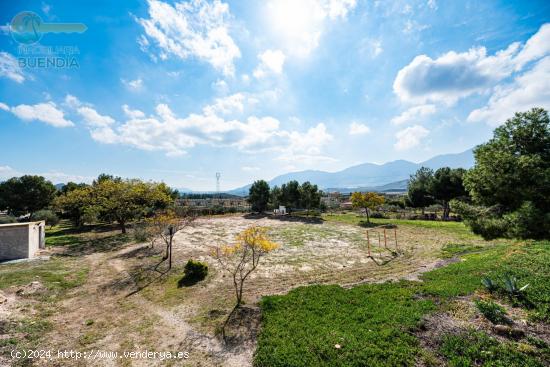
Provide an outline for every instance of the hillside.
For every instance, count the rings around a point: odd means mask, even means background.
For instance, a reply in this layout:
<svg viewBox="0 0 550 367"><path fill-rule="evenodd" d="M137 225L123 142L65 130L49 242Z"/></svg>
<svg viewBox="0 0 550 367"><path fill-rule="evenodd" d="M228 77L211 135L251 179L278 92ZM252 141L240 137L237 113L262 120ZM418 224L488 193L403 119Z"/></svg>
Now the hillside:
<svg viewBox="0 0 550 367"><path fill-rule="evenodd" d="M354 166L335 172L329 172L314 170L309 170L287 173L276 177L269 181L270 186L280 185L291 180L296 180L300 182L309 181L316 184L322 189L329 191L349 192L353 189L358 189L374 191L403 191L406 187L406 183L410 175L423 166L435 169L447 166L453 168L471 168L474 163L473 150L470 149L460 153L439 155L425 161L418 163L402 160L391 161L383 164L365 163ZM227 192L236 195L247 195L250 184Z"/></svg>

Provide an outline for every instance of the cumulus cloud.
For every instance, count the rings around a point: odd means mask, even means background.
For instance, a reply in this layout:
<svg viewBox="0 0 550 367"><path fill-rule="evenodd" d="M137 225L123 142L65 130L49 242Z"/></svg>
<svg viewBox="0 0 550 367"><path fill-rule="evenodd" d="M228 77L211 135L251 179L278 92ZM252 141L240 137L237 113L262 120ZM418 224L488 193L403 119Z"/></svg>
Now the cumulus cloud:
<svg viewBox="0 0 550 367"><path fill-rule="evenodd" d="M145 115L142 111L138 110L132 110L127 104L123 104L122 107L124 113L127 117L131 119L136 118L141 118L145 117Z"/></svg>
<svg viewBox="0 0 550 367"><path fill-rule="evenodd" d="M77 109L78 114L82 117L87 124L93 127L105 127L114 123L116 121L112 117L104 115L99 114L96 110L90 107L85 106Z"/></svg>
<svg viewBox="0 0 550 367"><path fill-rule="evenodd" d="M260 63L253 73L256 78L260 78L270 73L277 74L281 74L285 60L285 55L282 51L278 50L267 50L258 55Z"/></svg>
<svg viewBox="0 0 550 367"><path fill-rule="evenodd" d="M395 136L398 139L394 146L396 150L406 150L418 146L421 142L421 140L429 134L429 130L419 125L414 125L406 128L397 132Z"/></svg>
<svg viewBox="0 0 550 367"><path fill-rule="evenodd" d="M550 24L545 24L523 45L517 42L511 44L505 49L498 51L493 55L489 55L484 47L473 48L466 52L459 53L452 51L434 59L426 55L416 56L411 63L400 70L397 75L393 85L394 92L402 101L413 103L440 102L452 104L460 99L476 93L490 92L497 84L514 73L521 70L530 63L539 59L550 52Z"/></svg>
<svg viewBox="0 0 550 367"><path fill-rule="evenodd" d="M240 50L229 34L229 27L228 20L230 13L228 4L218 0L210 2L203 0L195 0L187 2L177 2L173 6L165 2L156 0L149 0L149 18L136 20L144 27L145 34L140 39L139 43L143 50L149 50L153 42L160 51L160 58L165 59L172 55L183 60L193 57L206 62L227 75L234 75L234 60L241 56Z"/></svg>
<svg viewBox="0 0 550 367"><path fill-rule="evenodd" d="M9 111L22 120L27 121L39 121L55 127L69 127L74 126L73 122L65 118L64 112L53 102L48 102L44 103L40 103L33 105L22 104L11 108L3 103L2 109Z"/></svg>
<svg viewBox="0 0 550 367"><path fill-rule="evenodd" d="M205 145L235 148L244 152L274 152L288 157L301 155L311 157L320 156L323 146L333 138L327 131L325 125L321 123L304 132L281 129L279 120L269 116L260 117L252 116L242 117L246 108L258 102L259 98L243 93L238 93L225 97L217 98L210 104L203 107L201 113L193 113L181 118L167 104L158 104L153 115L146 117L143 112L131 109L126 105L121 106L128 120L118 123L109 116L100 114L90 104L84 103L75 98L70 98L76 112L88 126L92 138L101 143L126 145L149 151L161 151L171 157L186 154L187 150L197 145Z"/></svg>
<svg viewBox="0 0 550 367"><path fill-rule="evenodd" d="M18 170L6 165L7 166L0 166L0 180L5 180L13 177L17 177L21 176L25 174L32 174L42 176L48 180L54 183L65 183L71 181L81 183L79 182L91 183L95 178L90 176L86 176L74 174L66 173L58 171L34 172L26 172L24 173Z"/></svg>
<svg viewBox="0 0 550 367"><path fill-rule="evenodd" d="M12 55L6 52L0 52L0 77L5 77L14 81L18 83L22 83L25 79L23 72L19 66L16 58Z"/></svg>
<svg viewBox="0 0 550 367"><path fill-rule="evenodd" d="M496 88L487 105L481 108L473 110L468 117L468 121L473 122L485 122L491 126L497 126L503 123L509 118L513 117L515 112L522 111L526 111L534 107L540 107L550 110L550 55L541 60L530 70L516 77L512 83Z"/></svg>
<svg viewBox="0 0 550 367"><path fill-rule="evenodd" d="M417 120L419 120L435 113L436 111L436 106L432 104L427 104L425 105L421 105L410 108L403 112L398 116L394 117L391 121L393 124L398 125L414 122L421 122Z"/></svg>
<svg viewBox="0 0 550 367"><path fill-rule="evenodd" d="M367 125L356 122L352 122L349 126L349 131L348 131L350 135L362 135L370 133L370 129Z"/></svg>

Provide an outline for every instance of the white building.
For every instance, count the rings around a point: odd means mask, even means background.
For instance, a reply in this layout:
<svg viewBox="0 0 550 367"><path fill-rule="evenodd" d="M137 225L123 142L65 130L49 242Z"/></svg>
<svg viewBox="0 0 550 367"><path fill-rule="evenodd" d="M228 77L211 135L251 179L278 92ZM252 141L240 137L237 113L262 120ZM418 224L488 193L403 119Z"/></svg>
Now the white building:
<svg viewBox="0 0 550 367"><path fill-rule="evenodd" d="M37 221L39 222L18 223L4 224L0 225L0 261L28 258L32 258L36 256L39 250L45 248L45 221Z"/></svg>

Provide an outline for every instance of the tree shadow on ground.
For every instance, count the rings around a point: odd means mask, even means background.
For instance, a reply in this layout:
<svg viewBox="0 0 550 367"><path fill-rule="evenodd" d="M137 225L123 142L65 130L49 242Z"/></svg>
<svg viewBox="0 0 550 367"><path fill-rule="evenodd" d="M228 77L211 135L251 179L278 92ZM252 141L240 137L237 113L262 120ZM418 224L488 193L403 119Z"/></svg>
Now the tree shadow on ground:
<svg viewBox="0 0 550 367"><path fill-rule="evenodd" d="M237 351L244 347L248 342L256 340L260 329L261 319L261 311L259 307L241 306L232 311L225 326L224 338L226 345L230 350Z"/></svg>
<svg viewBox="0 0 550 367"><path fill-rule="evenodd" d="M380 222L375 223L373 222L367 222L366 220L362 220L358 222L358 224L359 226L365 228L370 228L384 226L387 228L396 228L397 226L389 221L391 220Z"/></svg>
<svg viewBox="0 0 550 367"><path fill-rule="evenodd" d="M148 287L155 282L166 276L169 273L170 269L160 269L160 265L164 263L167 260L163 258L161 260L152 264L141 264L137 265L125 272L121 272L122 277L114 279L110 282L102 286L102 290L117 293L124 291L129 291L125 296L126 298L138 293ZM159 254L163 251L160 251L154 254ZM121 258L120 255L113 258Z"/></svg>
<svg viewBox="0 0 550 367"><path fill-rule="evenodd" d="M290 214L284 215L262 214L252 213L243 215L243 218L253 220L257 220L265 218L287 222L297 222L311 224L322 224L324 221L321 217L313 216L308 217L303 215L294 215Z"/></svg>
<svg viewBox="0 0 550 367"><path fill-rule="evenodd" d="M129 234L115 234L111 235L92 239L80 237L72 236L66 240L62 241L65 243L64 248L59 251L56 255L61 256L73 257L87 255L99 252L107 252L117 250L121 248L130 242Z"/></svg>

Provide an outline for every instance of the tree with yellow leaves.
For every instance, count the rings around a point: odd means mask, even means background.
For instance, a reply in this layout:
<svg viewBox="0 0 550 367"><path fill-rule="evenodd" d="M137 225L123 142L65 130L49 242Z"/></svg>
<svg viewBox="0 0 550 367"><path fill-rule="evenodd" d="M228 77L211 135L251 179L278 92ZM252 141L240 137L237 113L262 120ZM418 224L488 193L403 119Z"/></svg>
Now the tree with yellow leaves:
<svg viewBox="0 0 550 367"><path fill-rule="evenodd" d="M268 237L266 227L253 226L237 234L235 243L230 245L222 245L217 247L214 252L214 255L224 270L230 273L232 277L236 295L236 309L240 306L242 302L244 284L249 275L258 267L261 258L268 253L278 248L279 245L271 241Z"/></svg>
<svg viewBox="0 0 550 367"><path fill-rule="evenodd" d="M258 267L261 258L268 253L278 248L279 245L271 241L267 234L267 228L257 226L253 226L237 234L235 243L228 245L223 245L216 247L213 254L224 270L231 274L236 296L236 304L225 321L221 329L223 337L225 341L225 329L229 321L232 316L242 303L243 291L244 284L249 275Z"/></svg>
<svg viewBox="0 0 550 367"><path fill-rule="evenodd" d="M351 200L353 207L358 208L364 208L367 216L367 223L370 223L369 209L373 210L378 206L384 204L384 197L373 192L368 192L364 193L358 192L354 192L351 196Z"/></svg>

